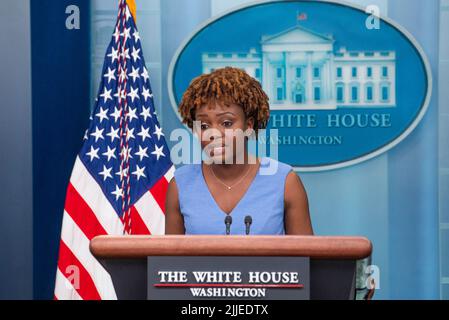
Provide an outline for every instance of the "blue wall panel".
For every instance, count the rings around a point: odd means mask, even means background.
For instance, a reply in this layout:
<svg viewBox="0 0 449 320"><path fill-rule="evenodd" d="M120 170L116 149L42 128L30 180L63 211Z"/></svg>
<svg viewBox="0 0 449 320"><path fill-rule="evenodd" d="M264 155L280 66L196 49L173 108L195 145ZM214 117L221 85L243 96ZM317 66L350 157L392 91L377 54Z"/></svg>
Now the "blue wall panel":
<svg viewBox="0 0 449 320"><path fill-rule="evenodd" d="M31 118L31 74L30 51L30 9L28 0L0 1L0 38L2 42L0 53L0 98L0 144L2 148L0 155L0 175L2 183L0 195L1 210L0 216L0 299L32 299L33 281L32 265L33 247L32 238L33 234L32 199Z"/></svg>

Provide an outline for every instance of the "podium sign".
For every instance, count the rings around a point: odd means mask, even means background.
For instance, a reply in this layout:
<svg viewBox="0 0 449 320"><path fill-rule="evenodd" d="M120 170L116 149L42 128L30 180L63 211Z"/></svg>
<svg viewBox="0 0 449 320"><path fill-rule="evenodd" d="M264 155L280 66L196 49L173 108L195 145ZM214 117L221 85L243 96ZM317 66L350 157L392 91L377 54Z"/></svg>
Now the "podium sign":
<svg viewBox="0 0 449 320"><path fill-rule="evenodd" d="M306 257L282 257L252 256L248 257L234 256L156 256L148 258L148 300L224 300L229 299L236 300L240 299L245 300L310 300L310 259Z"/></svg>

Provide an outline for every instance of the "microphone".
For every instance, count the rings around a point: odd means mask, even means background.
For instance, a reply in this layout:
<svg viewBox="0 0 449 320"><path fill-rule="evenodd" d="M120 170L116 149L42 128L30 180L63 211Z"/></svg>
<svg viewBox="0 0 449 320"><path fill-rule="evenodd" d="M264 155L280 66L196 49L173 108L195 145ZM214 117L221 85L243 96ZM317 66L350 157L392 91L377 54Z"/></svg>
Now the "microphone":
<svg viewBox="0 0 449 320"><path fill-rule="evenodd" d="M249 235L250 231L250 227L252 223L252 217L248 215L244 218L244 222L246 227L246 235Z"/></svg>
<svg viewBox="0 0 449 320"><path fill-rule="evenodd" d="M226 229L226 235L229 235L230 233L230 226L232 223L232 217L229 215L228 214L225 218L224 223L225 221Z"/></svg>

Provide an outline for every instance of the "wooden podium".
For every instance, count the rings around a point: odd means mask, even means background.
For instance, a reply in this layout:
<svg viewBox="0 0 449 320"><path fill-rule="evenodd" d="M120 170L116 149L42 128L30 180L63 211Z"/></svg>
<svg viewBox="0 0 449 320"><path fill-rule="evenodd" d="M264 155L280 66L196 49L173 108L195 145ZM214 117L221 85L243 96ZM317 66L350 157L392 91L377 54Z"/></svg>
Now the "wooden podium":
<svg viewBox="0 0 449 320"><path fill-rule="evenodd" d="M197 257L212 259L218 257L222 259L249 259L250 264L253 258L259 261L270 261L271 257L280 257L277 259L291 259L287 257L307 257L307 283L310 294L307 298L314 299L355 299L356 264L357 260L369 257L372 251L372 245L368 239L361 237L288 236L216 236L202 235L198 236L190 235L185 236L171 235L164 236L100 236L93 239L90 244L91 251L111 275L118 299L147 299L150 282L148 264L162 257L173 257L179 260L171 260L174 264ZM169 299L170 295L166 295L160 299Z"/></svg>

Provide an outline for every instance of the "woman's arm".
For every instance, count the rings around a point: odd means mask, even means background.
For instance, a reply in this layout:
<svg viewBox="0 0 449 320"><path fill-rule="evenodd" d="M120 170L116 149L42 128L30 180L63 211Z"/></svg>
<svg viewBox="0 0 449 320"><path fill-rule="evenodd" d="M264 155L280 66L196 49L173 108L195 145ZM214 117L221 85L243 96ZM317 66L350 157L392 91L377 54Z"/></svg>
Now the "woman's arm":
<svg viewBox="0 0 449 320"><path fill-rule="evenodd" d="M166 195L165 208L165 234L185 234L184 221L180 211L178 193L175 178L172 178L169 183Z"/></svg>
<svg viewBox="0 0 449 320"><path fill-rule="evenodd" d="M285 186L284 200L285 228L286 234L293 235L313 235L313 231L310 218L307 194L303 185L299 177L295 172L291 171L287 176Z"/></svg>

